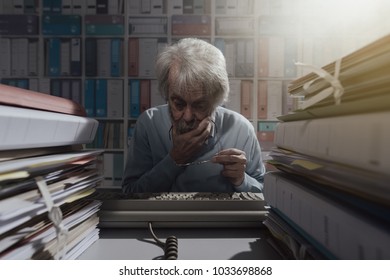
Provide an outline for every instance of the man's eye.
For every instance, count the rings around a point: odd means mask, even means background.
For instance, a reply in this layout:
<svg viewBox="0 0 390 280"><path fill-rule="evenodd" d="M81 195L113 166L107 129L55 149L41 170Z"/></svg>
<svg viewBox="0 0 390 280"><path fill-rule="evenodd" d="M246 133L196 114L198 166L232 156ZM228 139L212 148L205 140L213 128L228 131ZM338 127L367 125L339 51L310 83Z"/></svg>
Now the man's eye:
<svg viewBox="0 0 390 280"><path fill-rule="evenodd" d="M174 101L174 106L179 110L180 110L184 109L185 105L185 103L183 102L178 101Z"/></svg>
<svg viewBox="0 0 390 280"><path fill-rule="evenodd" d="M207 104L205 103L197 103L193 105L193 108L198 111L205 111L207 108Z"/></svg>

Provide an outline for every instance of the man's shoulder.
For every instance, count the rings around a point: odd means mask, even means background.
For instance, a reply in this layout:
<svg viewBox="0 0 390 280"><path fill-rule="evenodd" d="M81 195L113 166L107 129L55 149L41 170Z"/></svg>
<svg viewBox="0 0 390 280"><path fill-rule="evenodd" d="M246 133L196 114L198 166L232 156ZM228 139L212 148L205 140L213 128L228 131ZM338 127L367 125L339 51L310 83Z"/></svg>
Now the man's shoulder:
<svg viewBox="0 0 390 280"><path fill-rule="evenodd" d="M141 126L145 128L146 130L161 129L165 128L165 127L170 125L170 117L167 105L160 105L155 107L149 108L142 113L141 114L137 119L137 126Z"/></svg>
<svg viewBox="0 0 390 280"><path fill-rule="evenodd" d="M241 114L233 110L222 107L218 107L216 111L216 123L218 123L221 128L223 132L229 131L229 133L236 134L238 134L243 133L252 135L252 132L254 132L254 128L251 122L245 117Z"/></svg>
<svg viewBox="0 0 390 280"><path fill-rule="evenodd" d="M218 117L219 117L226 121L241 122L245 123L250 124L249 120L239 113L230 109L220 106L216 108L217 116Z"/></svg>
<svg viewBox="0 0 390 280"><path fill-rule="evenodd" d="M169 117L168 110L168 105L166 104L162 104L164 105L160 105L153 107L149 108L142 113L139 117L138 119L143 120L147 119L150 120L158 121L167 117Z"/></svg>

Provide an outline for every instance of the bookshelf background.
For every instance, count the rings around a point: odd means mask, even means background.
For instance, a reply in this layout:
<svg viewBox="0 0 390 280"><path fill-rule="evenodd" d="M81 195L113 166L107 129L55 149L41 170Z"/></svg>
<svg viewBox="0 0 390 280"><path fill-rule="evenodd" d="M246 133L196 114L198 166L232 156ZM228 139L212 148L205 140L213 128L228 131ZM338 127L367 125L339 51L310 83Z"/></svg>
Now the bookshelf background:
<svg viewBox="0 0 390 280"><path fill-rule="evenodd" d="M293 100L288 97L287 87L289 82L308 73L307 69L295 67L294 62L299 61L320 67L355 50L390 30L390 25L386 10L377 9L364 13L356 11L357 7L366 1L330 1L310 0L310 8L305 0L78 0L3 0L0 4L0 78L3 83L72 99L84 105L89 116L98 119L100 126L95 142L86 148L104 148L105 185L119 185L127 153L127 145L138 115L148 107L164 103L157 91L157 84L154 74L154 58L161 48L184 37L196 37L204 39L220 48L225 54L231 85L230 100L225 106L239 112L248 118L254 126L263 150L268 151L273 144L273 135L278 115L289 113L294 108ZM347 16L336 8L340 3L350 5ZM353 29L350 24L351 16L354 20Z"/></svg>

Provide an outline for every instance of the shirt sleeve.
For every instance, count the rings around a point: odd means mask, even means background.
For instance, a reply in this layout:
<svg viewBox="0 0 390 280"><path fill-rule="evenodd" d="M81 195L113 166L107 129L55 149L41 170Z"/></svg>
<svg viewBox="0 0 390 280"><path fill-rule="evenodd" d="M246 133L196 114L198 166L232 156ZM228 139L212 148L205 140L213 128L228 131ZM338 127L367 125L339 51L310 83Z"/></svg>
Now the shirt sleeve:
<svg viewBox="0 0 390 280"><path fill-rule="evenodd" d="M154 163L150 146L150 140L146 129L141 120L140 119L135 128L133 136L130 142L128 157L124 173L122 184L122 189L124 193L151 192L165 192L170 190L176 179L177 175L181 173L183 168L176 165L174 161L168 153L159 163Z"/></svg>
<svg viewBox="0 0 390 280"><path fill-rule="evenodd" d="M240 186L236 186L235 189L238 192L262 192L263 190L263 183L260 182L246 173L243 181L241 185Z"/></svg>
<svg viewBox="0 0 390 280"><path fill-rule="evenodd" d="M235 191L246 192L263 192L263 181L265 172L265 168L262 157L261 152L261 148L254 131L250 130L248 134L249 134L247 141L244 146L244 150L247 156L247 165L244 179L241 185L235 187Z"/></svg>

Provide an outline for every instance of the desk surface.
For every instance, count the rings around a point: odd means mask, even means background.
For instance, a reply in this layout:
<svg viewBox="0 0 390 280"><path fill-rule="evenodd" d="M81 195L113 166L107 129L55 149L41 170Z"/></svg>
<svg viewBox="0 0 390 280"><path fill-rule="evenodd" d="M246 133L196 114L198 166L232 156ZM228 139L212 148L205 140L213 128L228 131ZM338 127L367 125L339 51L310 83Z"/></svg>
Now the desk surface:
<svg viewBox="0 0 390 280"><path fill-rule="evenodd" d="M264 228L241 228L239 229L231 228L155 228L154 231L158 238L163 241L169 236L173 235L178 238L178 259L185 260L216 260L239 259L253 260L254 259L281 259L281 257L273 248L267 240L270 238L270 233ZM90 246L79 258L85 260L145 260L160 259L163 254L161 247L157 246L148 229L110 229L106 228L101 230L100 235L100 239Z"/></svg>

